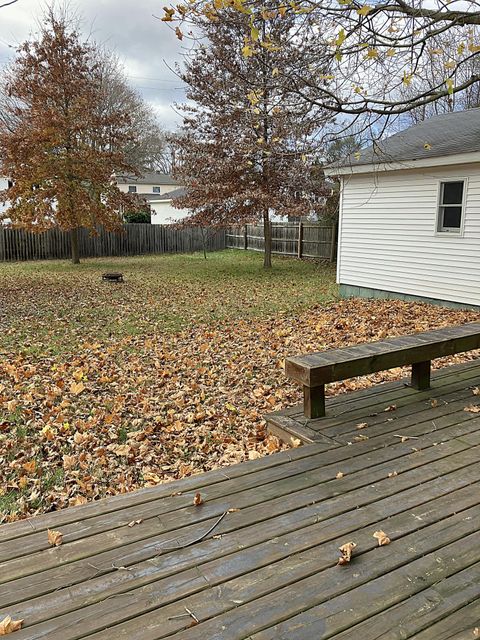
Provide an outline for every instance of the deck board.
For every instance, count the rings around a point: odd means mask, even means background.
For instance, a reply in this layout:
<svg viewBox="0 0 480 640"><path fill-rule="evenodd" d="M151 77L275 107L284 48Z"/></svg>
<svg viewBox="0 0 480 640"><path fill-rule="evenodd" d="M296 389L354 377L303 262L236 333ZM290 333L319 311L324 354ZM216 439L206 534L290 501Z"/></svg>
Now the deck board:
<svg viewBox="0 0 480 640"><path fill-rule="evenodd" d="M480 414L464 411L465 406L480 401L471 391L480 381L480 363L472 362L436 372L431 390L419 393L398 382L337 397L329 402L329 417L307 423L323 440L265 458L134 493L0 527L0 613L24 620L24 628L11 637L20 640L136 639L141 640L254 640L330 638L341 640L407 639L426 640L471 637L480 611ZM337 567L338 547L351 539L358 545L350 566ZM48 548L46 528L61 529L65 541L59 548ZM391 545L379 548L372 534L382 528L392 539ZM200 491L205 502L199 507L192 505L195 492ZM291 420L304 418L297 409L285 412ZM139 525L127 526L134 519L143 519ZM390 404L397 405L394 411L383 411ZM187 610L201 621L197 625Z"/></svg>

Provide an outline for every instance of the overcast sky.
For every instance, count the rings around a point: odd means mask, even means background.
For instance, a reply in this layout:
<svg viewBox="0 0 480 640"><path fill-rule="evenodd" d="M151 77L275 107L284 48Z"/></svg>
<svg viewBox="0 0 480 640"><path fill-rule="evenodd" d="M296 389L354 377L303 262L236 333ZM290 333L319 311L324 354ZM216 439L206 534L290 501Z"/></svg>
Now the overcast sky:
<svg viewBox="0 0 480 640"><path fill-rule="evenodd" d="M129 81L157 111L160 121L166 129L173 130L180 120L173 110L173 102L183 102L184 94L181 83L167 67L181 61L182 45L165 23L154 17L163 15L162 6L166 3L161 0L70 0L70 6L77 11L83 20L83 28L86 34L92 33L95 40L116 52L124 66ZM38 19L41 15L43 3L38 0L18 0L16 4L0 9L0 64L5 64L14 54L15 47L26 39L35 30Z"/></svg>

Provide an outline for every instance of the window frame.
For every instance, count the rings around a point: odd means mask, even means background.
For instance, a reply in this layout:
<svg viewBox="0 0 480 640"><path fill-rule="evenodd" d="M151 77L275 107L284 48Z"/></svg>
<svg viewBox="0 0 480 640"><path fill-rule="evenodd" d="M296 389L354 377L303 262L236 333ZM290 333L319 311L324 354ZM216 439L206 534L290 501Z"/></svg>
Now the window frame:
<svg viewBox="0 0 480 640"><path fill-rule="evenodd" d="M468 177L458 176L456 177L439 179L438 183L437 196L436 224L435 233L437 235L445 237L446 235L456 237L463 237L466 213L466 199L468 187ZM443 185L452 182L463 182L463 191L461 205L445 205L442 203ZM443 218L442 208L450 206L461 206L461 212L460 227L444 227L442 222Z"/></svg>
<svg viewBox="0 0 480 640"><path fill-rule="evenodd" d="M128 185L128 193L137 193L137 186L135 185Z"/></svg>
<svg viewBox="0 0 480 640"><path fill-rule="evenodd" d="M159 186L153 186L152 189L152 193L159 194L161 194L161 187Z"/></svg>

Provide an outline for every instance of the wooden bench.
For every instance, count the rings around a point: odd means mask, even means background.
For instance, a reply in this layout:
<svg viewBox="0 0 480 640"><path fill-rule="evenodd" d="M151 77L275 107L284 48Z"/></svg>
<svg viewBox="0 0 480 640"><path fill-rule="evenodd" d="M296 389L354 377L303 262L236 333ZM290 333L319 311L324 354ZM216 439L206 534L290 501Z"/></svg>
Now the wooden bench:
<svg viewBox="0 0 480 640"><path fill-rule="evenodd" d="M303 385L304 395L304 415L310 419L325 417L325 384L406 365L412 365L411 386L416 389L423 390L430 387L430 378L431 360L437 358L480 348L480 321L463 325L398 337L386 340L288 358L285 365L286 375Z"/></svg>

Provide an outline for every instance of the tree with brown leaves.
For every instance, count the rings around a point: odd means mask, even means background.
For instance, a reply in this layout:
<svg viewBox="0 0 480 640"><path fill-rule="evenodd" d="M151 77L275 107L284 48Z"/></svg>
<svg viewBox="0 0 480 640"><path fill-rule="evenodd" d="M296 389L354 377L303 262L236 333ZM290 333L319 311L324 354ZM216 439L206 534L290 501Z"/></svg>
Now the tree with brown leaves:
<svg viewBox="0 0 480 640"><path fill-rule="evenodd" d="M71 231L72 262L79 263L78 231L82 226L94 233L99 224L112 231L122 226L121 212L125 206L132 207L128 194L122 194L112 179L114 172L136 172L126 160L124 151L131 138L130 116L127 109L98 109L105 101L102 71L96 59L95 46L82 41L78 31L64 13L56 14L51 8L45 15L38 40L29 40L19 47L16 59L7 74L4 90L7 97L0 122L0 171L11 179L11 186L0 194L1 200L10 204L3 216L14 224L38 233L54 226Z"/></svg>
<svg viewBox="0 0 480 640"><path fill-rule="evenodd" d="M324 46L321 36L306 40L299 39L294 18L280 15L270 21L267 29L261 34L254 32L253 37L262 39L263 45L257 56L249 55L246 44L252 33L249 16L232 9L224 14L229 17L217 23L198 15L199 27L208 38L186 60L185 70L179 73L188 86L187 97L190 102L182 107L184 118L183 128L176 138L178 165L174 175L186 188L186 195L176 200L176 206L192 210L191 222L214 226L263 221L265 238L265 267L271 267L271 214L305 216L318 211L327 192L317 166L322 131L330 116L326 111L307 104L291 91L284 79L286 71L301 67L317 57ZM266 12L268 3L263 3Z"/></svg>

